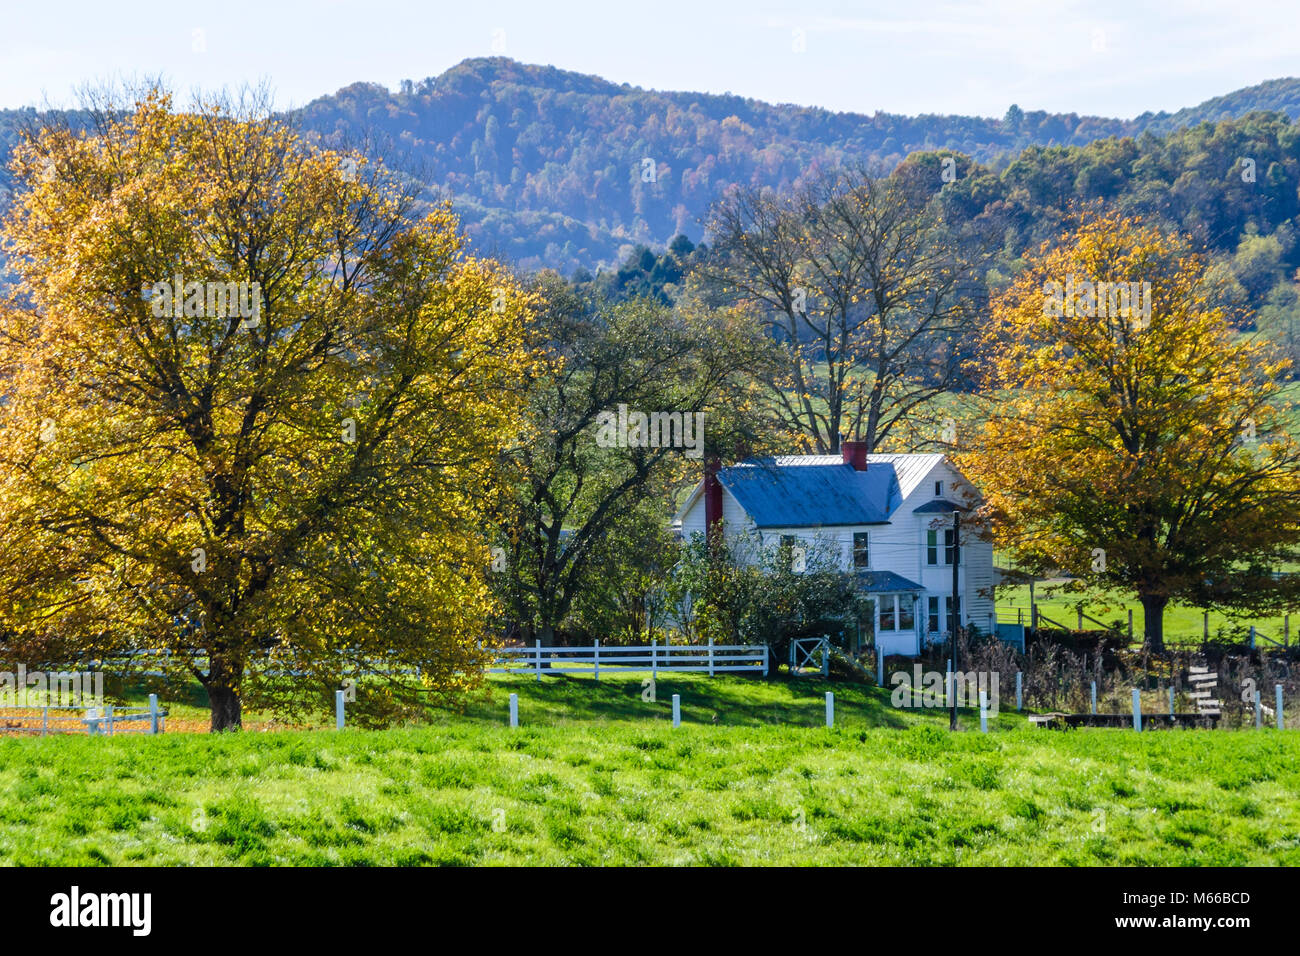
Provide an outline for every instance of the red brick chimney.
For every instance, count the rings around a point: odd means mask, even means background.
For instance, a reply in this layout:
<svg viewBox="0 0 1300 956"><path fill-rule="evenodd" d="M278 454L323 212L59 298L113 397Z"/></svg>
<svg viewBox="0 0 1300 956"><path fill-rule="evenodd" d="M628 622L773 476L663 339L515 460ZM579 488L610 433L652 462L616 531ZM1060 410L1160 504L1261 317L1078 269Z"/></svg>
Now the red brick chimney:
<svg viewBox="0 0 1300 956"><path fill-rule="evenodd" d="M843 462L852 465L856 471L867 471L867 446L865 442L853 441L841 441L841 453Z"/></svg>
<svg viewBox="0 0 1300 956"><path fill-rule="evenodd" d="M708 456L705 463L704 486L706 537L713 539L716 533L721 533L723 502L722 495L722 487L717 477L721 465L720 458L716 456Z"/></svg>

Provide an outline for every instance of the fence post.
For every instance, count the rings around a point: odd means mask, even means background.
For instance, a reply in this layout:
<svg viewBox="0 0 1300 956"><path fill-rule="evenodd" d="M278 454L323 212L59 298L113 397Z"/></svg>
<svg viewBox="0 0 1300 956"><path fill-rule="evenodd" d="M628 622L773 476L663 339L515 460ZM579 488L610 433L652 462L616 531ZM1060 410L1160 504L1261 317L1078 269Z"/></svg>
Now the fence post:
<svg viewBox="0 0 1300 956"><path fill-rule="evenodd" d="M1081 606L1075 610L1077 610L1077 630L1082 632L1083 628L1083 612Z"/></svg>
<svg viewBox="0 0 1300 956"><path fill-rule="evenodd" d="M597 682L599 679L599 652L600 644L599 640L594 640L594 653L593 657L594 669L594 678Z"/></svg>
<svg viewBox="0 0 1300 956"><path fill-rule="evenodd" d="M945 704L950 710L954 702L954 679L952 667L952 660L950 656L947 662L946 679L946 689Z"/></svg>
<svg viewBox="0 0 1300 956"><path fill-rule="evenodd" d="M821 668L823 677L829 677L829 671L830 647L829 635L823 635L822 640L822 664Z"/></svg>
<svg viewBox="0 0 1300 956"><path fill-rule="evenodd" d="M1250 649L1255 649L1256 643L1256 626L1250 625L1249 642Z"/></svg>
<svg viewBox="0 0 1300 956"><path fill-rule="evenodd" d="M1096 716L1097 710L1097 688L1096 681L1091 681L1091 714Z"/></svg>
<svg viewBox="0 0 1300 956"><path fill-rule="evenodd" d="M1168 689L1169 699L1169 714L1171 718L1175 715L1175 691L1172 682Z"/></svg>
<svg viewBox="0 0 1300 956"><path fill-rule="evenodd" d="M513 728L518 727L518 697L516 693L509 694L509 726Z"/></svg>
<svg viewBox="0 0 1300 956"><path fill-rule="evenodd" d="M49 708L47 706L43 708L42 731L41 730L42 736L46 735L48 731L48 714Z"/></svg>
<svg viewBox="0 0 1300 956"><path fill-rule="evenodd" d="M884 682L883 654L878 643L877 643L876 652L877 674L877 681L878 687L883 688Z"/></svg>
<svg viewBox="0 0 1300 956"><path fill-rule="evenodd" d="M833 692L827 691L825 695L826 725L829 729L834 727L834 697Z"/></svg>
<svg viewBox="0 0 1300 956"><path fill-rule="evenodd" d="M714 677L714 641L712 637L710 637L708 647L708 656L709 676Z"/></svg>
<svg viewBox="0 0 1300 956"><path fill-rule="evenodd" d="M763 675L764 677L768 676L769 670L769 647L765 644L762 645Z"/></svg>
<svg viewBox="0 0 1300 956"><path fill-rule="evenodd" d="M1132 691L1132 703L1133 725L1134 730L1141 731L1142 727L1140 692L1136 687Z"/></svg>
<svg viewBox="0 0 1300 956"><path fill-rule="evenodd" d="M156 694L149 694L150 732L155 735L159 733L158 704L158 699Z"/></svg>
<svg viewBox="0 0 1300 956"><path fill-rule="evenodd" d="M651 667L653 678L657 678L657 638L652 639Z"/></svg>
<svg viewBox="0 0 1300 956"><path fill-rule="evenodd" d="M344 698L344 691L340 690L336 690L335 695L335 706L336 730L343 730L345 725Z"/></svg>
<svg viewBox="0 0 1300 956"><path fill-rule="evenodd" d="M676 728L680 727L680 695L675 693L672 697L672 726Z"/></svg>
<svg viewBox="0 0 1300 956"><path fill-rule="evenodd" d="M542 678L542 662L541 643L540 639L535 639L536 669L536 681L540 682Z"/></svg>
<svg viewBox="0 0 1300 956"><path fill-rule="evenodd" d="M1022 710L1022 671L1016 671L1016 707L1017 711Z"/></svg>
<svg viewBox="0 0 1300 956"><path fill-rule="evenodd" d="M107 734L112 737L114 723L113 710L113 706L108 704L105 708L105 712L107 728Z"/></svg>
<svg viewBox="0 0 1300 956"><path fill-rule="evenodd" d="M1208 641L1209 630L1208 623L1208 611L1203 611L1203 642Z"/></svg>
<svg viewBox="0 0 1300 956"><path fill-rule="evenodd" d="M987 690L980 688L979 693L980 723L980 728L982 733L988 733L987 722L988 711L987 706Z"/></svg>
<svg viewBox="0 0 1300 956"><path fill-rule="evenodd" d="M1254 701L1255 721L1256 729L1262 729L1262 710L1259 690L1255 688L1254 695Z"/></svg>
<svg viewBox="0 0 1300 956"><path fill-rule="evenodd" d="M1279 683L1275 685L1276 709L1275 707L1276 725L1278 730L1284 730L1283 707L1283 685Z"/></svg>
<svg viewBox="0 0 1300 956"><path fill-rule="evenodd" d="M1132 643L1134 634L1133 633L1133 612L1131 608L1128 611L1128 640L1130 644Z"/></svg>

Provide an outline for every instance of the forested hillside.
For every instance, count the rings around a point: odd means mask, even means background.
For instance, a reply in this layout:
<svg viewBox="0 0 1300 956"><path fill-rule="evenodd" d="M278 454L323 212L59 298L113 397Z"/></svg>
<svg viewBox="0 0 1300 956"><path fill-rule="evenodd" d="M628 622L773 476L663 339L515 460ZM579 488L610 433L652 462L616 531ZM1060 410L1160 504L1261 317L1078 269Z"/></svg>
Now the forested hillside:
<svg viewBox="0 0 1300 956"><path fill-rule="evenodd" d="M1128 120L1009 109L1002 119L939 115L853 114L702 93L650 91L569 71L490 58L467 60L437 77L403 82L396 93L376 84L357 83L307 104L298 114L306 129L342 144L377 140L439 195L453 200L471 237L483 251L511 258L526 268L549 265L567 274L581 266L594 270L622 259L637 242L662 248L676 234L702 238L701 218L726 184L736 183L787 188L828 168L857 162L890 169L916 151L952 150L999 171L1026 147L1083 146L1111 137L1133 137L1268 109L1300 116L1300 80L1273 80L1175 113L1150 113ZM1171 164L1125 166L1149 147L1115 145L1080 158L1054 151L1025 153L1006 185L1018 216L1035 202L1054 206L1067 194L1101 195L1112 190L1178 183L1175 210L1197 204L1198 194ZM1202 183L1225 138L1212 136L1208 153L1182 148L1170 161L1193 160L1193 178ZM0 149L7 157L24 111L0 111ZM0 205L11 185L7 171L0 174ZM1269 168L1259 165L1261 184Z"/></svg>

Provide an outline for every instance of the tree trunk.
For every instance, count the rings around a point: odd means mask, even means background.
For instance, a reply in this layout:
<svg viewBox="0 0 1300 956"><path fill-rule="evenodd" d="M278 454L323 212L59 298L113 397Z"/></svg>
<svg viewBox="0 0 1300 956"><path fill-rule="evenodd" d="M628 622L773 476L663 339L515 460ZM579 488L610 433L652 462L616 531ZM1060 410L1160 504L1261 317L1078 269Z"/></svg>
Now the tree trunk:
<svg viewBox="0 0 1300 956"><path fill-rule="evenodd" d="M1163 625L1163 614L1169 597L1161 595L1139 595L1144 610L1145 624L1144 628L1145 648L1149 651L1160 653L1164 652Z"/></svg>
<svg viewBox="0 0 1300 956"><path fill-rule="evenodd" d="M242 703L236 690L228 686L214 685L208 687L211 716L211 732L215 733L230 730L242 729Z"/></svg>
<svg viewBox="0 0 1300 956"><path fill-rule="evenodd" d="M243 662L237 658L232 659L229 649L221 649L212 654L209 670L205 684L209 697L211 717L211 733L242 729L242 701L240 692L243 670Z"/></svg>

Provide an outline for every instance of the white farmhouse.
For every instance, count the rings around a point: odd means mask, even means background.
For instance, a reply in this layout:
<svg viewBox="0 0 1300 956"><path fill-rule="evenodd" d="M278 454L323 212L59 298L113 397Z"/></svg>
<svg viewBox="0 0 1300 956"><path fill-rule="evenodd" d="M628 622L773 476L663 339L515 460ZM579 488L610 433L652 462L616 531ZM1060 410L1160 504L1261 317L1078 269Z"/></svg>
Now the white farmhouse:
<svg viewBox="0 0 1300 956"><path fill-rule="evenodd" d="M676 516L682 535L688 538L721 522L722 533L732 541L744 535L773 548L787 540L795 551L819 547L838 554L843 568L855 572L873 607L849 636L856 652L873 642L886 654L915 656L925 644L947 639L953 589L953 517L978 501L978 493L942 454L867 454L864 443L842 442L840 455L787 456L751 460L724 468L712 463ZM973 625L985 633L995 630L992 542L962 525L959 552L957 609L962 626Z"/></svg>

